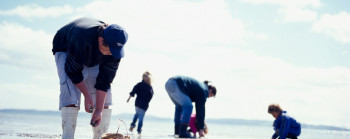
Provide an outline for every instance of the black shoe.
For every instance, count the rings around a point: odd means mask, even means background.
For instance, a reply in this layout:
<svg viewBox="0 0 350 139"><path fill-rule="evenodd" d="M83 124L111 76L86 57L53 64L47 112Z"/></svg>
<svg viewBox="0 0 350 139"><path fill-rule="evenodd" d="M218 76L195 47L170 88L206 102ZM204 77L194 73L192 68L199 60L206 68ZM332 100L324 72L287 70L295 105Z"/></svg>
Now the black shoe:
<svg viewBox="0 0 350 139"><path fill-rule="evenodd" d="M179 135L179 132L180 124L175 124L174 130L175 128L174 135Z"/></svg>
<svg viewBox="0 0 350 139"><path fill-rule="evenodd" d="M187 130L188 124L186 123L182 123L184 124L180 124L179 133L179 138L194 138L189 134L188 134Z"/></svg>

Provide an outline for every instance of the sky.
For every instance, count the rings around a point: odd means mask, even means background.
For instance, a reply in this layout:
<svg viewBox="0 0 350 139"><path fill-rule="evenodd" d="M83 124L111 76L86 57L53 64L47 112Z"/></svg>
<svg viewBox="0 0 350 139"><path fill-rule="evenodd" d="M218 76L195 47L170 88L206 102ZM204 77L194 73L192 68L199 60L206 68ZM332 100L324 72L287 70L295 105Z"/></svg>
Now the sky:
<svg viewBox="0 0 350 139"><path fill-rule="evenodd" d="M202 81L209 80L217 87L217 97L207 99L206 108L206 118L218 119L223 118L233 118L261 120L273 120L272 116L267 113L268 104L277 103L293 117L304 124L327 125L350 128L350 99L350 11L348 7L350 1L344 0L292 0L288 1L274 0L132 0L125 1L119 0L103 0L95 1L77 0L73 1L19 0L14 1L0 0L0 109L29 109L58 111L59 84L56 66L52 52L52 40L57 30L72 20L82 17L89 17L98 19L111 24L117 24L125 28L129 35L129 39L125 46L125 56L121 61L115 78L112 84L113 114L134 113L134 97L128 104L126 101L134 85L141 81L143 72L150 71L154 78L153 87L155 93L146 115L151 115L168 118L172 118L174 114L174 106L165 90L165 82L171 77L177 75L189 76Z"/></svg>

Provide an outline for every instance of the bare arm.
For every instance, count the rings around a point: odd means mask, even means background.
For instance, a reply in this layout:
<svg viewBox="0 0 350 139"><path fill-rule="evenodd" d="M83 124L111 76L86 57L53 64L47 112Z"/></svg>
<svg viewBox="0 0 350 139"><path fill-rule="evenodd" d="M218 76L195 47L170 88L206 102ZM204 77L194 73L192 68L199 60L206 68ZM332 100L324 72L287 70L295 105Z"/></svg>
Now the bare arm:
<svg viewBox="0 0 350 139"><path fill-rule="evenodd" d="M87 87L83 81L77 84L76 85L82 93L83 94L85 99L84 98L85 111L89 113L91 113L90 108L94 107L93 106L93 101L91 95L88 90Z"/></svg>
<svg viewBox="0 0 350 139"><path fill-rule="evenodd" d="M106 99L107 92L100 90L96 90L96 107L91 120L95 122L97 122L97 123L96 127L97 126L100 124L102 116L102 112L104 108L105 99Z"/></svg>
<svg viewBox="0 0 350 139"><path fill-rule="evenodd" d="M128 103L130 99L132 96L129 96L128 100L127 98L127 103Z"/></svg>

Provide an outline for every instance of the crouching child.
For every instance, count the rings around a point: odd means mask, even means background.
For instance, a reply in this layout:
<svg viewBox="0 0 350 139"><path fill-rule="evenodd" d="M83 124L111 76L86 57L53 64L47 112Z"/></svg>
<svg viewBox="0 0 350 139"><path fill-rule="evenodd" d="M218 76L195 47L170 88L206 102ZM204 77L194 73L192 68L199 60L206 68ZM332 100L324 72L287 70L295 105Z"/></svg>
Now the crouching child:
<svg viewBox="0 0 350 139"><path fill-rule="evenodd" d="M277 139L278 136L279 138L280 139L284 139L288 138L293 139L297 139L301 132L301 127L300 123L295 120L295 119L291 117L286 114L286 111L283 111L278 104L270 104L268 108L268 113L272 115L275 119L273 125L275 132L272 137L272 139Z"/></svg>

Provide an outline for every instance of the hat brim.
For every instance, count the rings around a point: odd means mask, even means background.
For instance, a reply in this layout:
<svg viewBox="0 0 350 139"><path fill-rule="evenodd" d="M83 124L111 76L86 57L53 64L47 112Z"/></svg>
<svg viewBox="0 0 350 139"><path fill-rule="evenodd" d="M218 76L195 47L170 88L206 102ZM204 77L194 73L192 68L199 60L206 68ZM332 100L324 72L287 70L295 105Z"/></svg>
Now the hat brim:
<svg viewBox="0 0 350 139"><path fill-rule="evenodd" d="M113 46L109 45L109 48L111 53L114 58L123 58L124 56L124 48L123 50L124 47Z"/></svg>

